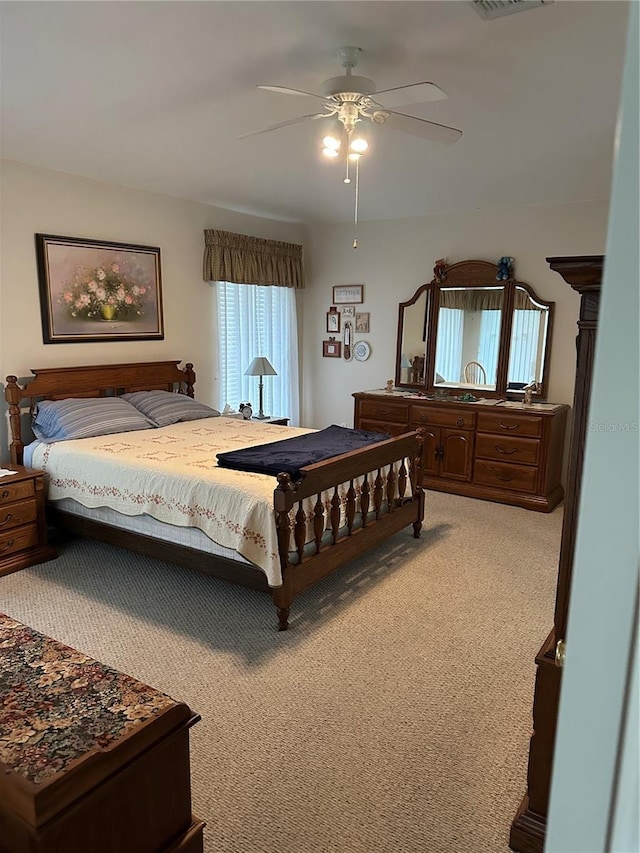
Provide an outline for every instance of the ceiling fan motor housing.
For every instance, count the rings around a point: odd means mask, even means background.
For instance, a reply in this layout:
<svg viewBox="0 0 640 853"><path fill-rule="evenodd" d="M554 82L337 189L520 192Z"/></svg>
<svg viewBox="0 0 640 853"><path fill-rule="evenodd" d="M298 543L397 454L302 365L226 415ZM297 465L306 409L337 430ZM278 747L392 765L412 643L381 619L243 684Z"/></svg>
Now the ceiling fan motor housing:
<svg viewBox="0 0 640 853"><path fill-rule="evenodd" d="M376 92L376 87L374 82L369 78L352 75L342 75L330 79L324 82L321 89L321 94L326 97L334 97L344 101L353 101L357 100L364 95L370 95Z"/></svg>

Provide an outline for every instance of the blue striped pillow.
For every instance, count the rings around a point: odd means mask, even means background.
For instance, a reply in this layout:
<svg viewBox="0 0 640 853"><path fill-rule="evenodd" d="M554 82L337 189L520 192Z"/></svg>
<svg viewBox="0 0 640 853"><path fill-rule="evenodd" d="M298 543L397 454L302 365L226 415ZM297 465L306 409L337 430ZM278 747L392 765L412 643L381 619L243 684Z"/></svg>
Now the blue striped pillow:
<svg viewBox="0 0 640 853"><path fill-rule="evenodd" d="M157 426L162 427L171 425L180 422L219 416L220 412L183 394L160 390L142 391L125 394L122 398L130 403Z"/></svg>
<svg viewBox="0 0 640 853"><path fill-rule="evenodd" d="M119 397L107 397L103 398L72 398L55 401L42 401L37 404L32 423L33 432L38 439L47 442L60 441L153 428L153 424L132 405Z"/></svg>

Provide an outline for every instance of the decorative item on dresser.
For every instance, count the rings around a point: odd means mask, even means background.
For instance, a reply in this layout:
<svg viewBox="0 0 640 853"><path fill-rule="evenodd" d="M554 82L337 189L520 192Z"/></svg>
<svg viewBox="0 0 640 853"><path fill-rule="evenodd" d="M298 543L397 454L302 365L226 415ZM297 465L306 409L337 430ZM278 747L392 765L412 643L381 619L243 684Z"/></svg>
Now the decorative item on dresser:
<svg viewBox="0 0 640 853"><path fill-rule="evenodd" d="M47 544L47 536L44 506L43 475L42 471L32 470L19 465L4 466L5 471L11 470L16 473L0 477L0 576L40 563L53 559L57 556L56 550Z"/></svg>
<svg viewBox="0 0 640 853"><path fill-rule="evenodd" d="M589 408L603 263L604 256L547 257L548 264L581 296L578 326L576 375L565 506L561 541L553 628L543 644L535 660L537 668L533 705L533 732L530 743L526 793L511 826L509 846L518 853L541 853L544 849L561 681L570 594L588 412ZM585 744L585 749L592 749L592 744Z"/></svg>
<svg viewBox="0 0 640 853"><path fill-rule="evenodd" d="M545 512L551 511L562 499L561 468L567 410L567 405L537 404L528 407L522 403L488 399L471 402L423 397L408 391L396 390L391 398L386 390L355 393L354 427L397 435L421 427L425 430L423 487L505 503Z"/></svg>

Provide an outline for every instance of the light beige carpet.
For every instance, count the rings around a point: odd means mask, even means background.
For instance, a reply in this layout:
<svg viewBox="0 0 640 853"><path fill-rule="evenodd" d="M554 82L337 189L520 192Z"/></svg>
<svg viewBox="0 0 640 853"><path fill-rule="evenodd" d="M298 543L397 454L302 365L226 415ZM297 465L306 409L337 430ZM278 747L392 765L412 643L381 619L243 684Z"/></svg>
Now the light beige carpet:
<svg viewBox="0 0 640 853"><path fill-rule="evenodd" d="M268 596L97 543L79 541L65 545L58 559L0 579L0 610L187 703L203 717L191 732L194 812L206 821L206 853L505 853L509 826L524 791L536 652L551 627L562 510L546 515L511 507L431 492L427 496L425 527L420 541L403 532L305 593L293 605L290 632L275 632L275 610Z"/></svg>

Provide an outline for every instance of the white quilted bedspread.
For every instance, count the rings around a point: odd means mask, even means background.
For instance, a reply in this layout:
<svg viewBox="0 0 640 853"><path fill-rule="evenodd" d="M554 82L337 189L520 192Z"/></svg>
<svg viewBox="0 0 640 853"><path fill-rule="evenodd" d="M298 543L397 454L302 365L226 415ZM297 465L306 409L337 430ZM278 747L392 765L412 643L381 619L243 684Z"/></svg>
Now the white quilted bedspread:
<svg viewBox="0 0 640 853"><path fill-rule="evenodd" d="M54 501L68 497L87 507L108 507L128 516L147 514L160 521L184 527L197 527L220 545L233 549L264 571L271 587L282 584L273 511L273 491L277 484L274 477L217 467L216 453L304 434L312 430L238 420L221 416L161 428L38 445L34 448L31 465L47 472L47 499Z"/></svg>

